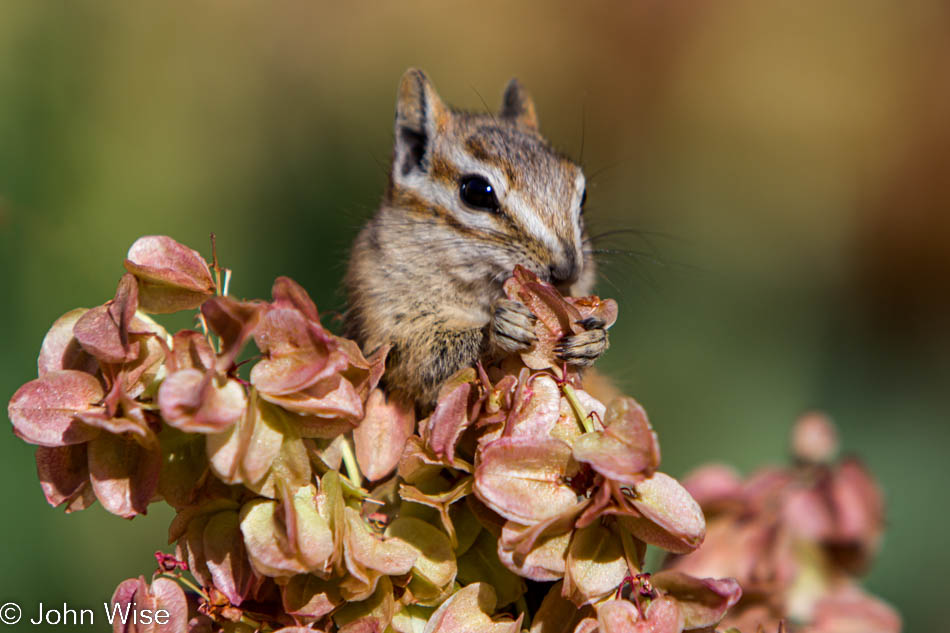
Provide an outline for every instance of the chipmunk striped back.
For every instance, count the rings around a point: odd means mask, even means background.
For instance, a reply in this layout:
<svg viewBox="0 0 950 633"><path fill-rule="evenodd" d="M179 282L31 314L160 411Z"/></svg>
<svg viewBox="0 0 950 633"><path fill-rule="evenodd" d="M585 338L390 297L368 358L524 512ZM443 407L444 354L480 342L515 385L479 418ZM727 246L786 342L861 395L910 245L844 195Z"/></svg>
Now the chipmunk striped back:
<svg viewBox="0 0 950 633"><path fill-rule="evenodd" d="M539 133L534 103L516 79L505 90L502 107L496 115L452 111L442 102L422 70L410 69L402 78L397 97L394 150L389 186L377 214L361 231L352 249L346 282L348 294L347 332L369 351L389 342L393 344L385 380L389 388L401 390L424 407L433 402L443 381L457 370L493 353L488 328L498 301L502 299L502 283L519 264L560 287L584 295L591 289L594 273L593 261L585 254L582 209L585 196L585 178L579 166L553 149Z"/></svg>

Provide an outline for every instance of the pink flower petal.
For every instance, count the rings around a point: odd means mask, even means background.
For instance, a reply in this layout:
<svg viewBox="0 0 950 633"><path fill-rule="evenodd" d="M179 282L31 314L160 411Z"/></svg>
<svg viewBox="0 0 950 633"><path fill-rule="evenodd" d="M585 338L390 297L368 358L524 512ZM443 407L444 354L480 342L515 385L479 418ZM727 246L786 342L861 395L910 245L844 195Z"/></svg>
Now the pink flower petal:
<svg viewBox="0 0 950 633"><path fill-rule="evenodd" d="M336 353L336 345L331 335L316 323L307 320L302 312L294 309L271 308L265 312L254 332L255 342L265 357L251 369L251 382L261 391L275 396L290 394L305 388L347 367L348 360L345 354Z"/></svg>
<svg viewBox="0 0 950 633"><path fill-rule="evenodd" d="M504 541L516 541L520 534L529 529L509 521L505 525L497 544L497 556L508 570L526 579L541 582L563 579L565 572L565 559L571 540L571 532L569 531L540 538L534 540L530 549L522 554L517 547L518 542L508 544Z"/></svg>
<svg viewBox="0 0 950 633"><path fill-rule="evenodd" d="M207 566L216 588L226 595L233 605L240 605L251 593L257 583L257 578L248 560L240 528L239 518L237 512L219 512L211 517L203 532L203 550Z"/></svg>
<svg viewBox="0 0 950 633"><path fill-rule="evenodd" d="M559 514L577 503L577 495L565 481L566 471L571 458L571 448L560 440L536 438L503 438L486 445L481 452L481 461L476 469L474 490L479 499L496 512L507 519L526 525L530 525Z"/></svg>
<svg viewBox="0 0 950 633"><path fill-rule="evenodd" d="M414 430L415 422L414 408L412 404L393 397L388 398L379 390L374 390L366 401L364 418L353 432L356 456L361 472L371 481L376 481L390 474L398 464L407 440Z"/></svg>
<svg viewBox="0 0 950 633"><path fill-rule="evenodd" d="M565 300L572 304L578 311L582 320L592 317L604 322L604 327L609 328L614 325L617 319L619 310L618 304L613 299L601 299L595 296L589 296L587 297L565 297ZM579 326L574 328L575 333L579 332L581 329Z"/></svg>
<svg viewBox="0 0 950 633"><path fill-rule="evenodd" d="M637 631L636 627L641 620L639 611L631 601L615 599L605 602L597 607L598 622L601 633L633 633Z"/></svg>
<svg viewBox="0 0 950 633"><path fill-rule="evenodd" d="M150 593L154 596L155 606L152 612L154 614L160 610L166 611L169 617L161 627L168 631L181 631L185 629L188 619L188 604L181 586L173 580L166 578L157 578L151 583Z"/></svg>
<svg viewBox="0 0 950 633"><path fill-rule="evenodd" d="M90 442L88 449L90 478L96 496L105 509L114 514L127 518L146 513L147 508L157 489L162 463L162 458L157 439L149 432L150 436L143 441L103 432Z"/></svg>
<svg viewBox="0 0 950 633"><path fill-rule="evenodd" d="M459 590L433 613L425 627L424 633L514 633L520 631L521 618L515 621L493 621L490 617L496 607L496 598L494 590L487 583L474 583Z"/></svg>
<svg viewBox="0 0 950 633"><path fill-rule="evenodd" d="M468 415L468 402L471 391L471 383L463 382L447 393L443 393L429 421L428 430L428 445L437 458L444 458L451 463L454 459L455 446L461 434L470 423Z"/></svg>
<svg viewBox="0 0 950 633"><path fill-rule="evenodd" d="M836 535L833 541L837 544L859 543L869 556L876 550L884 524L884 504L880 490L872 477L860 462L850 459L842 462L832 477L830 494L836 520Z"/></svg>
<svg viewBox="0 0 950 633"><path fill-rule="evenodd" d="M44 338L38 358L38 373L40 377L51 371L69 370L76 370L95 375L99 369L97 360L85 351L73 334L73 329L76 323L88 310L80 308L68 312L55 321Z"/></svg>
<svg viewBox="0 0 950 633"><path fill-rule="evenodd" d="M315 322L319 322L319 315L316 307L306 290L293 280L287 277L281 276L276 279L272 287L272 296L274 305L278 308L290 308L300 311L306 319Z"/></svg>
<svg viewBox="0 0 950 633"><path fill-rule="evenodd" d="M105 396L98 380L90 374L75 370L49 371L41 378L28 382L17 390L8 406L8 414L17 436L29 443L52 447L86 442L98 435L99 431L79 421L75 416L79 413L88 411Z"/></svg>
<svg viewBox="0 0 950 633"><path fill-rule="evenodd" d="M190 369L195 369L203 372L215 366L215 353L207 339L202 333L192 330L182 330L174 334L172 345L172 355L171 370Z"/></svg>
<svg viewBox="0 0 950 633"><path fill-rule="evenodd" d="M226 431L208 436L206 446L208 459L215 474L227 483L242 483L255 484L263 479L280 453L286 429L283 420L284 414L276 407L257 398L253 398L246 415Z"/></svg>
<svg viewBox="0 0 950 633"><path fill-rule="evenodd" d="M188 604L183 591L177 583L167 578L159 578L153 581L150 588L145 582L142 576L124 581L115 590L108 610L113 616L113 633L152 633L159 630L178 631L186 631L188 620ZM163 624L157 624L154 616L161 616ZM144 618L146 610L150 617Z"/></svg>
<svg viewBox="0 0 950 633"><path fill-rule="evenodd" d="M523 389L519 391L520 400L514 403L515 410L509 423L507 432L512 436L532 436L546 438L551 432L558 420L560 410L561 398L560 390L553 378L545 374L537 374L529 380Z"/></svg>
<svg viewBox="0 0 950 633"><path fill-rule="evenodd" d="M216 287L207 263L198 252L185 246L166 236L147 236L138 239L129 249L125 263L126 269L138 279L141 308L146 312L159 313L168 313L197 307L215 292Z"/></svg>
<svg viewBox="0 0 950 633"><path fill-rule="evenodd" d="M322 579L310 574L301 574L293 577L281 591L283 608L289 615L301 617L319 618L332 612L343 602L336 582Z"/></svg>
<svg viewBox="0 0 950 633"><path fill-rule="evenodd" d="M597 609L600 633L680 633L683 629L683 618L679 611L676 602L667 597L659 597L651 602L646 610L645 617L641 617L636 605L626 600L617 599L608 601L599 605Z"/></svg>
<svg viewBox="0 0 950 633"><path fill-rule="evenodd" d="M699 547L705 536L705 519L699 506L677 480L661 472L657 472L652 477L641 482L634 487L636 495L632 502L635 508L642 514L643 518L622 517L621 521L641 540L675 553L687 553Z"/></svg>
<svg viewBox="0 0 950 633"><path fill-rule="evenodd" d="M54 507L80 499L84 493L90 492L87 450L85 443L58 447L37 446L36 455L37 470L46 499ZM72 508L67 505L67 513Z"/></svg>
<svg viewBox="0 0 950 633"><path fill-rule="evenodd" d="M257 574L273 577L287 577L308 572L322 554L329 554L333 549L332 535L325 521L315 511L311 512L302 499L300 503L293 503L284 510L276 501L257 499L243 505L241 512L240 526L250 562ZM307 550L302 552L297 548L303 540L308 543ZM288 524L296 536L289 534ZM296 516L300 512L307 516Z"/></svg>
<svg viewBox="0 0 950 633"><path fill-rule="evenodd" d="M808 633L900 633L902 626L900 615L890 606L853 585L845 585L824 598L816 605L812 626L807 629Z"/></svg>
<svg viewBox="0 0 950 633"><path fill-rule="evenodd" d="M259 322L263 309L263 304L259 302L241 302L226 296L214 296L203 302L201 306L201 312L210 330L219 336L221 343L221 352L217 369L222 372L227 372L231 367L234 361L252 335Z"/></svg>
<svg viewBox="0 0 950 633"><path fill-rule="evenodd" d="M419 554L417 550L401 539L394 537L388 538L370 532L356 510L348 507L344 509L346 527L346 553L356 562L365 568L389 575L398 575L407 573L412 569Z"/></svg>
<svg viewBox="0 0 950 633"><path fill-rule="evenodd" d="M571 598L578 605L591 604L614 592L628 574L628 567L619 535L604 526L598 521L584 528L575 531L568 550L564 589L565 595Z"/></svg>
<svg viewBox="0 0 950 633"><path fill-rule="evenodd" d="M652 576L651 581L654 587L662 590L677 601L680 610L684 617L686 629L695 629L714 626L720 622L728 610L738 602L742 595L742 590L737 581L731 578L721 579L706 578L702 580L677 571L662 571Z"/></svg>
<svg viewBox="0 0 950 633"><path fill-rule="evenodd" d="M224 430L239 420L245 413L247 400L243 387L235 380L229 379L219 386L218 379L196 369L182 369L171 374L163 382L158 393L158 402L164 420L169 424L186 432L215 433Z"/></svg>
<svg viewBox="0 0 950 633"><path fill-rule="evenodd" d="M139 343L130 339L130 327L138 305L138 290L134 277L128 273L121 278L114 298L105 304L87 311L75 322L73 334L85 351L103 362L115 364L129 362L135 359L139 353Z"/></svg>
<svg viewBox="0 0 950 633"><path fill-rule="evenodd" d="M635 485L649 475L658 466L660 459L658 441L642 407L630 397L614 401L608 408L605 430L586 433L576 440L573 447L573 457L579 461L589 463L594 469L610 479L626 485Z"/></svg>
<svg viewBox="0 0 950 633"><path fill-rule="evenodd" d="M295 413L329 419L340 418L348 422L351 429L363 416L364 412L362 400L351 383L339 374L335 374L300 391L283 395L277 395L261 390L260 397ZM316 437L327 437L321 434Z"/></svg>
<svg viewBox="0 0 950 633"><path fill-rule="evenodd" d="M709 507L731 502L741 503L742 482L738 473L733 467L721 464L711 464L700 467L686 475L683 480L683 486L700 505L708 512Z"/></svg>

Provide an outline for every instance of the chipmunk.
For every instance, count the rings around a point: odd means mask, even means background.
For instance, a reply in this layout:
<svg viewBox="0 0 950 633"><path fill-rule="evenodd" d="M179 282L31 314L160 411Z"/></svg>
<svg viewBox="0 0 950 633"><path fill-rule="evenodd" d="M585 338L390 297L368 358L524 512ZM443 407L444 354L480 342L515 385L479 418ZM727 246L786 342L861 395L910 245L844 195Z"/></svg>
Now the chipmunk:
<svg viewBox="0 0 950 633"><path fill-rule="evenodd" d="M443 382L459 369L530 348L534 342L534 315L521 303L506 299L501 286L519 264L567 294L588 295L596 274L584 226L585 178L579 165L554 150L540 134L533 100L515 78L508 83L497 115L454 111L445 105L422 70L410 69L401 78L396 104L394 149L389 184L377 213L359 233L352 248L345 282L348 296L347 333L368 352L391 343L384 380L388 389L402 391L423 410L432 409ZM559 358L569 364L588 366L609 347L603 322L592 321L578 334L564 337L558 348Z"/></svg>

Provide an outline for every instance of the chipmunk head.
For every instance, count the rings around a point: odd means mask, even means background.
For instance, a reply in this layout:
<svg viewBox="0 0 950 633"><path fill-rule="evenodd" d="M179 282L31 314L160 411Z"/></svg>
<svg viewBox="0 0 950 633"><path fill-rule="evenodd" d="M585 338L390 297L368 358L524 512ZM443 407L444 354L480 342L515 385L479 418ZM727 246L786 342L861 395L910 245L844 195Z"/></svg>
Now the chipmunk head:
<svg viewBox="0 0 950 633"><path fill-rule="evenodd" d="M585 253L582 211L586 196L585 179L580 167L553 149L539 133L534 103L518 81L513 79L507 86L497 115L455 112L444 104L423 72L412 68L403 75L397 97L394 156L387 202L390 207L411 215L428 244L427 255L437 260L447 273L465 282L476 283L478 277L499 284L519 264L566 290L573 286L589 290L594 265Z"/></svg>

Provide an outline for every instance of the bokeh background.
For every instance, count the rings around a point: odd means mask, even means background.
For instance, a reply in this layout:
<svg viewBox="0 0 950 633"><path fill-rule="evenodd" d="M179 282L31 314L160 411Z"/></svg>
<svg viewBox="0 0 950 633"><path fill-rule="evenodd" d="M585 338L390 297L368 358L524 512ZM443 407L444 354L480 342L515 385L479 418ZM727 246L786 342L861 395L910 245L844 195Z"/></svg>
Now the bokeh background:
<svg viewBox="0 0 950 633"><path fill-rule="evenodd" d="M535 95L543 130L557 147L582 161L590 178L589 213L594 232L636 229L605 238L602 247L619 250L602 263L601 295L619 299L622 313L603 364L647 408L663 442L665 470L679 476L704 461L727 461L745 471L785 459L788 428L802 410L822 407L839 422L845 451L861 454L882 482L889 505L889 531L867 586L902 610L908 631L943 631L950 614L946 593L950 407L950 84L950 17L946 3L855 1L602 2L287 2L215 1L202 3L52 2L6 0L0 11L0 400L35 376L35 358L44 333L55 318L72 307L98 305L112 296L128 246L141 234L167 234L210 255L208 234L217 233L219 257L233 270L232 295L266 298L275 275L291 275L309 289L330 324L344 301L339 288L349 242L380 199L389 160L393 99L400 74L409 66L425 67L447 102L472 109L495 108L506 79L517 74ZM148 516L125 522L96 507L69 517L45 505L35 474L32 449L7 431L0 435L0 601L100 607L121 579L153 570L152 552L164 546L170 513L156 505Z"/></svg>

